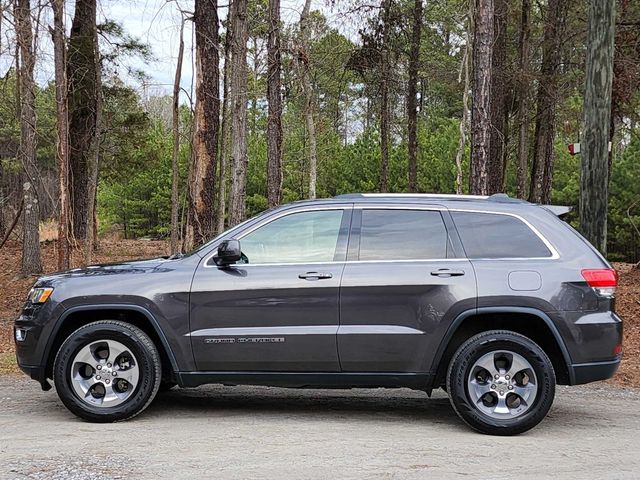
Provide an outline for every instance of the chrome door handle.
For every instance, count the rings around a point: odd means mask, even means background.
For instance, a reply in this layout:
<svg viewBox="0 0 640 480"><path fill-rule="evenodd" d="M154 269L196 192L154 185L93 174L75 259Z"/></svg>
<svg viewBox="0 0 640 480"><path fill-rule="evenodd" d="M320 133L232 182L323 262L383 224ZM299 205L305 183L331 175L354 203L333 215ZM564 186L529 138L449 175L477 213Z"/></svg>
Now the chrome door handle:
<svg viewBox="0 0 640 480"><path fill-rule="evenodd" d="M330 273L316 272L307 272L298 275L298 278L308 280L313 280L328 279L332 278L332 274Z"/></svg>
<svg viewBox="0 0 640 480"><path fill-rule="evenodd" d="M431 275L434 276L446 277L461 276L465 275L465 272L462 270L456 270L445 268L441 269L439 269L431 272Z"/></svg>

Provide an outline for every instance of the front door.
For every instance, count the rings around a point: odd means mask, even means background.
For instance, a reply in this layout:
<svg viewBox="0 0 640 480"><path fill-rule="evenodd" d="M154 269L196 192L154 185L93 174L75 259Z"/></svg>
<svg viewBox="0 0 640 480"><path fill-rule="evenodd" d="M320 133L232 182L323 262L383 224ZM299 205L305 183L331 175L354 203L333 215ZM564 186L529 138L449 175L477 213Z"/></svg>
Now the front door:
<svg viewBox="0 0 640 480"><path fill-rule="evenodd" d="M241 262L228 268L217 268L211 259L205 259L196 272L192 287L190 324L192 345L197 368L201 371L313 371L331 372L339 370L336 339L339 322L339 287L344 265L351 212L351 207L328 207L324 209L303 210L293 209L277 213L237 236L240 241L243 257Z"/></svg>
<svg viewBox="0 0 640 480"><path fill-rule="evenodd" d="M344 271L340 297L341 323L338 334L339 353L342 370L349 372L407 372L426 373L430 370L433 357L451 321L461 312L476 307L476 283L473 268L461 252L447 210L434 207L430 209L375 207L363 206L354 209L348 261Z"/></svg>

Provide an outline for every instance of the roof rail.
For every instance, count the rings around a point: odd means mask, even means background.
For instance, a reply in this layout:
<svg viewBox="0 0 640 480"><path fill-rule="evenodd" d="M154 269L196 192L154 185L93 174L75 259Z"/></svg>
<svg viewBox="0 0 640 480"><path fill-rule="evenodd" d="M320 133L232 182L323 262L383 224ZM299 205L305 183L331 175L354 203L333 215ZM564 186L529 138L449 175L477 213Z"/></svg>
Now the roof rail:
<svg viewBox="0 0 640 480"><path fill-rule="evenodd" d="M503 193L495 194L490 196L476 195L440 194L428 193L353 193L351 194L343 194L335 196L334 198L339 199L375 198L422 198L426 199L430 198L437 199L460 200L484 200L499 203L529 203L520 199L510 197Z"/></svg>
<svg viewBox="0 0 640 480"><path fill-rule="evenodd" d="M472 195L443 194L421 193L351 193L349 194L343 194L335 196L334 198L389 198L387 197L396 198L440 198L463 199L485 200L489 198L488 196Z"/></svg>

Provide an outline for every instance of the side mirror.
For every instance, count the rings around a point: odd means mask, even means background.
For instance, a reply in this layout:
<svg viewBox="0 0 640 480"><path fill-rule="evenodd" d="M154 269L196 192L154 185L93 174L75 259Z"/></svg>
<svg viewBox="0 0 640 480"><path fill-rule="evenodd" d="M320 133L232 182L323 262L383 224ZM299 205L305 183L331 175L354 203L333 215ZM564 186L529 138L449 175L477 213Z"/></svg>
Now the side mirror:
<svg viewBox="0 0 640 480"><path fill-rule="evenodd" d="M217 253L213 257L215 264L220 267L225 267L237 263L241 258L241 252L240 241L235 239L231 239L229 240L224 240L218 247Z"/></svg>

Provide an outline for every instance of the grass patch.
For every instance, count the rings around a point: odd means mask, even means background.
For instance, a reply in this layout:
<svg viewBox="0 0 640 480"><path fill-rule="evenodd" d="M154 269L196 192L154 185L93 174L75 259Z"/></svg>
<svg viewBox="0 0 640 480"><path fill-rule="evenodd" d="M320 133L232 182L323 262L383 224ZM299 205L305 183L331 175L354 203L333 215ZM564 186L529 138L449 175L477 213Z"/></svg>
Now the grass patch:
<svg viewBox="0 0 640 480"><path fill-rule="evenodd" d="M18 366L17 366L15 354L14 352L2 352L0 355L0 375L14 375L19 374L20 371Z"/></svg>

